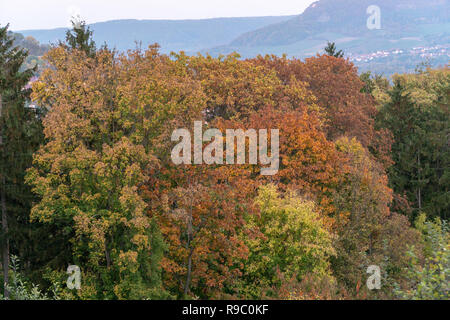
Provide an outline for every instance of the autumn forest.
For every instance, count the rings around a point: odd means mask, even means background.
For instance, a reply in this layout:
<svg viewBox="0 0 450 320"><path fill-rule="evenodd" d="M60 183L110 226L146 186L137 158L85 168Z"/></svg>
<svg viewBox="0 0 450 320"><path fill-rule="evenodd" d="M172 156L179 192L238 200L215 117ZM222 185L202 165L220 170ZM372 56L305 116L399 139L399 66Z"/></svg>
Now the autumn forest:
<svg viewBox="0 0 450 320"><path fill-rule="evenodd" d="M22 68L28 52L14 45L7 26L0 28L0 187L2 222L0 241L2 254L0 298L89 300L120 299L237 299L241 300L380 299L448 299L450 270L449 239L450 187L450 72L448 66L433 69L420 65L414 74L396 74L390 79L369 72L361 73L331 42L324 53L301 60L284 56L261 56L244 60L236 53L227 56L191 55L180 52L168 55L160 53L158 45L122 52L94 43L90 29L84 24L67 32L66 41L51 46L39 70ZM203 129L279 129L279 171L274 175L260 175L260 165L174 164L171 158L173 130L193 127L194 121L202 121ZM67 268L75 264L81 272L81 286L74 288L67 287ZM378 269L381 277L370 288L368 267Z"/></svg>

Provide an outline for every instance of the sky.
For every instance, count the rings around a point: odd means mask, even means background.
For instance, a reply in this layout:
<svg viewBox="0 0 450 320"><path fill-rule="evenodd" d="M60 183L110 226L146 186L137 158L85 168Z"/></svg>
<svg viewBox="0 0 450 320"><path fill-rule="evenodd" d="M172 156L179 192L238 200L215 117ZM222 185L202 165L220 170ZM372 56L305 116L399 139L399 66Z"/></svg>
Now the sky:
<svg viewBox="0 0 450 320"><path fill-rule="evenodd" d="M10 29L15 31L31 29L47 29L70 26L70 16L78 15L89 24L91 23L117 19L199 19L221 17L275 16L301 14L314 0L0 0L0 26L10 23Z"/></svg>

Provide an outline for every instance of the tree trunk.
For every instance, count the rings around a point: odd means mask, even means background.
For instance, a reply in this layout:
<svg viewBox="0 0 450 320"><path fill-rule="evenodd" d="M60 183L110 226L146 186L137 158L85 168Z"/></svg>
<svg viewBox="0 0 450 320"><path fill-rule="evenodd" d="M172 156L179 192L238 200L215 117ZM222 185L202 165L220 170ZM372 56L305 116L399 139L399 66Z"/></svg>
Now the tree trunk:
<svg viewBox="0 0 450 320"><path fill-rule="evenodd" d="M189 253L188 258L187 274L185 286L184 291L184 298L186 299L189 292L190 283L191 279L192 267L192 256L194 249L195 248L191 248Z"/></svg>
<svg viewBox="0 0 450 320"><path fill-rule="evenodd" d="M9 299L9 293L6 287L9 282L9 250L8 227L6 207L6 192L5 194L6 180L4 174L4 169L2 166L1 175L1 180L0 185L1 183L0 198L2 215L2 232L5 238L4 239L2 251L2 263L4 282L4 297ZM0 129L0 147L3 143L3 125ZM1 119L3 106L2 101L2 97L0 93L0 117Z"/></svg>

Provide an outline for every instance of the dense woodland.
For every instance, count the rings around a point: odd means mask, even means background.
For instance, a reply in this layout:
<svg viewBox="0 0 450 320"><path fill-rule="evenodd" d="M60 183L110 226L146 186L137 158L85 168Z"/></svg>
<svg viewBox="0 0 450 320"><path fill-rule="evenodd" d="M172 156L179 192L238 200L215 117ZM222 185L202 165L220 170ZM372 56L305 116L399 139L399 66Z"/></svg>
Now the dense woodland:
<svg viewBox="0 0 450 320"><path fill-rule="evenodd" d="M330 44L325 53L302 60L273 56L242 59L236 54L225 56L189 56L183 53L161 54L157 45L122 53L94 44L90 30L84 25L68 32L66 42L54 45L44 57L46 65L30 89L27 85L37 68L22 70L28 53L15 45L6 27L0 28L0 194L2 217L1 233L3 298L16 299L448 299L450 270L449 240L450 184L450 72L448 68L418 70L415 74L396 74L391 80L368 73L358 74L357 68ZM205 128L280 129L280 170L275 176L261 176L257 165L174 165L171 160L172 130L192 127L195 120L203 120ZM381 289L370 291L366 285L368 266L377 265L382 271ZM66 288L68 265L78 265L82 272L81 290Z"/></svg>

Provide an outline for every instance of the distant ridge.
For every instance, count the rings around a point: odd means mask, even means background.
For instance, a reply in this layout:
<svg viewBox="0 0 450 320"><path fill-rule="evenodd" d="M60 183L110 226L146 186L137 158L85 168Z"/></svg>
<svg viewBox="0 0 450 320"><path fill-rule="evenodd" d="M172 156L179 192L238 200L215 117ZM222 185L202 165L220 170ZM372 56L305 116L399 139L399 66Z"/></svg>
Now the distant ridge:
<svg viewBox="0 0 450 320"><path fill-rule="evenodd" d="M322 53L327 41L335 42L338 48L344 50L345 56L349 58L363 71L369 70L389 75L396 71L403 72L413 72L416 66L424 62L434 67L446 65L450 60L450 0L321 0L313 3L301 14L288 20L262 27L242 34L228 44L209 48L201 51L212 55L225 54L237 51L244 58L267 54L295 56L300 59ZM367 8L375 3L381 10L381 30L371 30L367 29Z"/></svg>
<svg viewBox="0 0 450 320"><path fill-rule="evenodd" d="M107 43L110 47L114 47L121 51L136 48L136 41L142 42L143 47L157 42L161 45L162 52L178 51L183 50L189 52L195 52L205 48L217 46L228 43L243 33L255 30L268 25L285 21L290 19L294 16L268 16L264 17L220 18L193 20L117 20L95 23L90 25L94 32L94 40L99 44ZM58 40L63 40L65 36L66 28L56 28L58 29L38 30L28 30L14 31L27 36L32 36L40 42L45 44L58 42Z"/></svg>
<svg viewBox="0 0 450 320"><path fill-rule="evenodd" d="M449 1L443 0L323 0L312 3L302 14L285 21L245 33L230 43L231 46L265 46L288 45L303 40L321 33L335 33L355 37L374 37L374 31L368 29L366 25L368 16L367 8L372 5L378 6L381 11L382 29L375 35L389 38L416 35L420 32L416 26L423 25L450 22Z"/></svg>
<svg viewBox="0 0 450 320"><path fill-rule="evenodd" d="M313 3L301 14L293 16L267 17L222 18L195 20L116 20L91 24L94 34L94 39L99 46L106 42L109 46L122 51L135 48L137 42L141 42L143 47L159 42L162 53L184 51L188 54L207 53L214 56L238 52L244 59L266 54L286 55L303 58L322 53L327 41L335 42L338 48L344 50L345 56L353 61L361 71L371 71L388 75L394 72L413 72L418 64L426 63L434 67L446 65L450 60L450 0L320 0ZM66 28L59 28L50 30L25 30L19 32L26 36L32 36L43 44L54 43L64 38ZM381 30L369 30L366 25L368 17L367 8L375 3L381 9Z"/></svg>

